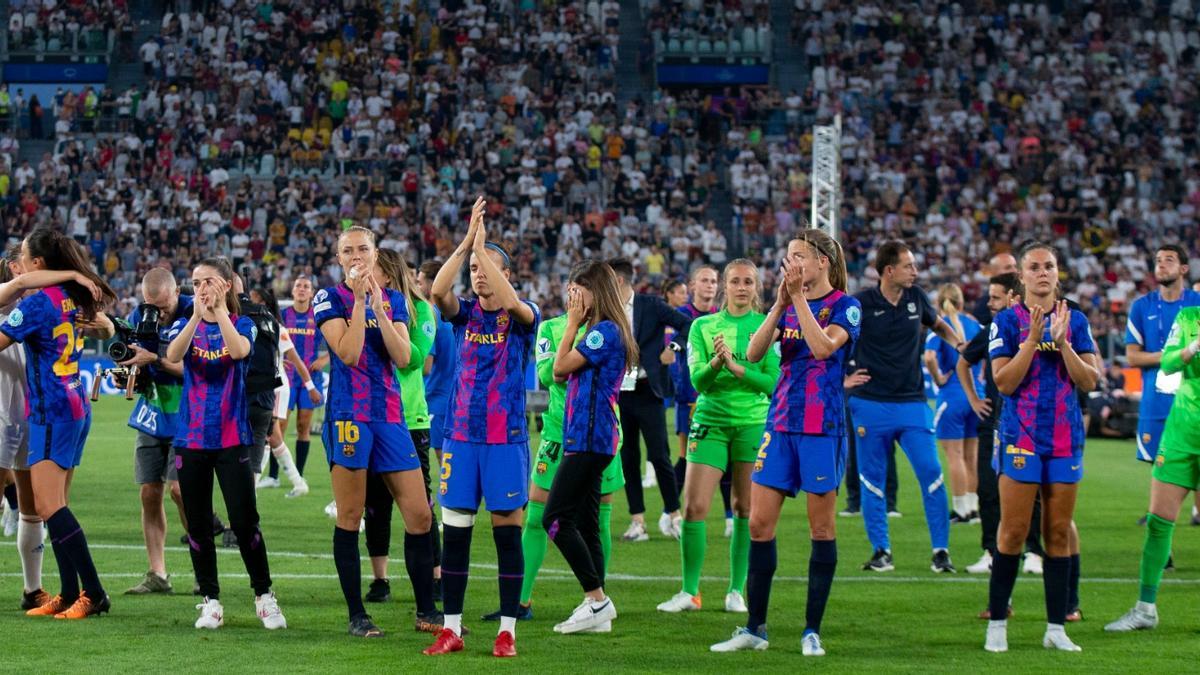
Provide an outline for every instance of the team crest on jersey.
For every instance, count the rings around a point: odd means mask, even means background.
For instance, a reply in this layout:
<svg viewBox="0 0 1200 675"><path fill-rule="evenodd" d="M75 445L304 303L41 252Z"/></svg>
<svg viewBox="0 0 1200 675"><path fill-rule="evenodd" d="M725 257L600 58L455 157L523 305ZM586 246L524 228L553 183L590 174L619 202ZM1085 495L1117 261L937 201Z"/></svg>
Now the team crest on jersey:
<svg viewBox="0 0 1200 675"><path fill-rule="evenodd" d="M355 446L352 444L344 444L342 451L344 456L349 458L355 456Z"/></svg>
<svg viewBox="0 0 1200 675"><path fill-rule="evenodd" d="M912 313L916 312L916 306L914 302L911 302L907 303L907 308L908 312Z"/></svg>
<svg viewBox="0 0 1200 675"><path fill-rule="evenodd" d="M585 342L586 346L590 349L597 350L604 346L604 336L598 331L592 331L587 336Z"/></svg>
<svg viewBox="0 0 1200 675"><path fill-rule="evenodd" d="M830 307L823 307L818 313L817 317L818 321L825 321L829 318L830 314Z"/></svg>
<svg viewBox="0 0 1200 675"><path fill-rule="evenodd" d="M1026 464L1026 458L1023 456L1017 456L1012 459L1012 464L1015 469L1023 469Z"/></svg>
<svg viewBox="0 0 1200 675"><path fill-rule="evenodd" d="M536 466L536 472L539 476L545 474L548 469L547 463L543 461L539 461Z"/></svg>
<svg viewBox="0 0 1200 675"><path fill-rule="evenodd" d="M846 309L846 317L851 326L858 326L861 320L861 311L859 307L855 306L851 306Z"/></svg>
<svg viewBox="0 0 1200 675"><path fill-rule="evenodd" d="M1155 460L1155 465L1160 467L1164 465L1165 459L1163 454L1159 453Z"/></svg>
<svg viewBox="0 0 1200 675"><path fill-rule="evenodd" d="M509 318L507 312L502 312L497 316L496 323L498 329L503 329L507 327L509 322Z"/></svg>
<svg viewBox="0 0 1200 675"><path fill-rule="evenodd" d="M13 310L9 316L7 321L10 326L17 327L21 326L23 322L23 312L18 308Z"/></svg>
<svg viewBox="0 0 1200 675"><path fill-rule="evenodd" d="M865 437L866 431L865 427L861 426L857 426L857 432L860 437Z"/></svg>

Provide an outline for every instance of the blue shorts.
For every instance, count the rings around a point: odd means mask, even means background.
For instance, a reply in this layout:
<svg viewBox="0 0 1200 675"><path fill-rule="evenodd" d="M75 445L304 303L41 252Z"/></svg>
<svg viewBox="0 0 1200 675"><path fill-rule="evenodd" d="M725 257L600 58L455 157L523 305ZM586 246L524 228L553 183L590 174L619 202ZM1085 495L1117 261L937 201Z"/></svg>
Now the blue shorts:
<svg viewBox="0 0 1200 675"><path fill-rule="evenodd" d="M403 423L362 422L345 420L326 420L322 430L322 440L326 450L327 460L331 466L335 465L354 470L365 469L378 473L419 470L421 466L417 452L408 429Z"/></svg>
<svg viewBox="0 0 1200 675"><path fill-rule="evenodd" d="M1037 454L1001 440L1000 447L999 473L1017 482L1042 485L1055 483L1072 484L1080 482L1083 474L1083 463L1082 456L1064 457L1053 457Z"/></svg>
<svg viewBox="0 0 1200 675"><path fill-rule="evenodd" d="M844 474L847 455L847 445L844 436L823 436L767 430L764 434L753 466L752 481L760 485L777 489L793 497L800 491L815 494L823 494L836 490L840 484Z"/></svg>
<svg viewBox="0 0 1200 675"><path fill-rule="evenodd" d="M444 439L444 414L438 414L430 411L430 446L432 449L439 450L443 447Z"/></svg>
<svg viewBox="0 0 1200 675"><path fill-rule="evenodd" d="M319 407L321 403L314 404L310 399L308 392L302 380L298 377L293 377L290 386L289 410L310 410ZM323 371L310 372L312 381L316 389L324 395L324 391L325 375Z"/></svg>
<svg viewBox="0 0 1200 675"><path fill-rule="evenodd" d="M965 397L955 397L938 402L934 415L934 423L937 440L959 440L978 437L978 418Z"/></svg>
<svg viewBox="0 0 1200 675"><path fill-rule="evenodd" d="M1154 462L1157 456L1166 421L1165 419L1150 419L1139 417L1136 440L1136 459L1150 463Z"/></svg>
<svg viewBox="0 0 1200 675"><path fill-rule="evenodd" d="M443 447L438 501L445 508L466 511L478 511L481 500L485 501L488 512L509 511L522 508L528 500L530 452L527 442L500 444L476 443L446 439Z"/></svg>
<svg viewBox="0 0 1200 675"><path fill-rule="evenodd" d="M675 407L675 428L677 434L688 434L691 427L691 422L696 403L676 402Z"/></svg>
<svg viewBox="0 0 1200 675"><path fill-rule="evenodd" d="M80 465L84 446L90 429L91 415L90 410L84 418L69 422L58 422L46 424L29 423L28 462L30 467L39 462L49 460L68 471Z"/></svg>

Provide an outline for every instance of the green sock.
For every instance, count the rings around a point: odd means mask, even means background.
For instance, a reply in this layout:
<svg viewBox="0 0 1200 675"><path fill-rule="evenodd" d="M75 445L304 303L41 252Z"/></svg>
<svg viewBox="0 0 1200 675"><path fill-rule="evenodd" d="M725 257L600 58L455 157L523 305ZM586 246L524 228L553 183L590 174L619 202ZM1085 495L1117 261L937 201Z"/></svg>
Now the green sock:
<svg viewBox="0 0 1200 675"><path fill-rule="evenodd" d="M748 518L742 518L734 517L733 522L733 532L730 541L730 584L727 592L736 591L744 595L749 563L750 531Z"/></svg>
<svg viewBox="0 0 1200 675"><path fill-rule="evenodd" d="M527 517L522 536L522 545L524 561L524 574L521 591L520 603L527 606L530 602L535 581L547 551L548 537L542 523L545 507L543 503L530 501L527 507Z"/></svg>
<svg viewBox="0 0 1200 675"><path fill-rule="evenodd" d="M599 507L599 533L603 554L604 570L603 570L605 577L608 571L611 557L612 546L611 527L612 503L601 503Z"/></svg>
<svg viewBox="0 0 1200 675"><path fill-rule="evenodd" d="M684 521L680 538L683 576L682 583L682 590L694 596L699 594L699 582L706 552L706 523L702 521Z"/></svg>
<svg viewBox="0 0 1200 675"><path fill-rule="evenodd" d="M1146 535L1142 555L1140 569L1140 601L1154 604L1163 574L1163 569L1170 555L1175 524L1154 514L1147 514Z"/></svg>

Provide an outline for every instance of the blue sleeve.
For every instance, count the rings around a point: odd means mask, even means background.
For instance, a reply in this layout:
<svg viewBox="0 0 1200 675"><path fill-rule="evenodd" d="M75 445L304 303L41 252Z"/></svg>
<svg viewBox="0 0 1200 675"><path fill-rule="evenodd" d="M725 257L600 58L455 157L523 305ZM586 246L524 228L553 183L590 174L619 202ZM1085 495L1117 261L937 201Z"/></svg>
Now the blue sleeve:
<svg viewBox="0 0 1200 675"><path fill-rule="evenodd" d="M249 340L252 351L257 335L257 329L252 319L247 316L239 316L235 324L235 328L238 334L244 336Z"/></svg>
<svg viewBox="0 0 1200 675"><path fill-rule="evenodd" d="M523 324L518 321L514 321L512 330L517 333L523 333L532 335L536 333L541 320L540 308L535 303L525 300L521 302L529 307L533 313L534 319L532 323L528 325Z"/></svg>
<svg viewBox="0 0 1200 675"><path fill-rule="evenodd" d="M448 321L455 326L462 326L466 324L477 301L473 299L458 298L459 310L457 314L448 318Z"/></svg>
<svg viewBox="0 0 1200 675"><path fill-rule="evenodd" d="M392 289L386 289L388 296L388 300L391 305L392 318L392 322L408 323L410 319L406 297L399 291Z"/></svg>
<svg viewBox="0 0 1200 675"><path fill-rule="evenodd" d="M173 340L178 336L190 319L182 317L172 323L168 331L168 341Z"/></svg>
<svg viewBox="0 0 1200 675"><path fill-rule="evenodd" d="M17 307L9 314L0 331L16 342L25 342L31 335L44 328L48 328L53 318L57 313L45 293L39 291L34 295L21 300Z"/></svg>
<svg viewBox="0 0 1200 675"><path fill-rule="evenodd" d="M604 361L617 358L624 360L620 353L625 349L621 342L619 331L614 323L610 321L602 321L589 331L576 347L591 367L597 367Z"/></svg>
<svg viewBox="0 0 1200 675"><path fill-rule="evenodd" d="M1016 324L1015 315L1011 309L1006 309L996 316L990 329L988 349L991 358L1012 358L1020 348L1020 333Z"/></svg>
<svg viewBox="0 0 1200 675"><path fill-rule="evenodd" d="M862 312L860 301L848 296L840 299L830 320L830 325L837 325L843 328L849 336L848 344L852 344L858 339L861 329Z"/></svg>
<svg viewBox="0 0 1200 675"><path fill-rule="evenodd" d="M141 306L139 305L130 313L126 319L126 321L132 325L136 326L141 320Z"/></svg>
<svg viewBox="0 0 1200 675"><path fill-rule="evenodd" d="M1138 298L1133 304L1131 308L1126 327L1124 343L1128 345L1136 344L1145 347L1144 332L1144 308L1145 304L1142 298Z"/></svg>
<svg viewBox="0 0 1200 675"><path fill-rule="evenodd" d="M1096 352L1096 347L1090 326L1085 315L1081 312L1076 310L1072 310L1071 315L1071 319L1069 328L1070 332L1070 341L1073 349L1079 354L1087 354Z"/></svg>
<svg viewBox="0 0 1200 675"><path fill-rule="evenodd" d="M339 295L335 292L329 289L322 289L314 296L314 314L316 323L318 327L327 321L334 319L341 319L345 320L345 315Z"/></svg>

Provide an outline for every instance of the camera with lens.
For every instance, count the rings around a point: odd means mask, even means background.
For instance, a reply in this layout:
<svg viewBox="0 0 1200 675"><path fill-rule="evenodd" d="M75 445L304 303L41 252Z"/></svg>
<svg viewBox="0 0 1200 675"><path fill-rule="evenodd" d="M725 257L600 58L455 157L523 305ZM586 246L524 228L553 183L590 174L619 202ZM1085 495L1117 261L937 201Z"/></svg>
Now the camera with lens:
<svg viewBox="0 0 1200 675"><path fill-rule="evenodd" d="M138 307L140 318L136 324L131 324L125 320L114 318L113 322L116 329L116 339L108 346L108 355L116 362L126 361L134 356L135 352L131 345L135 344L152 351L156 350L159 337L159 325L161 310L155 305L144 303Z"/></svg>

